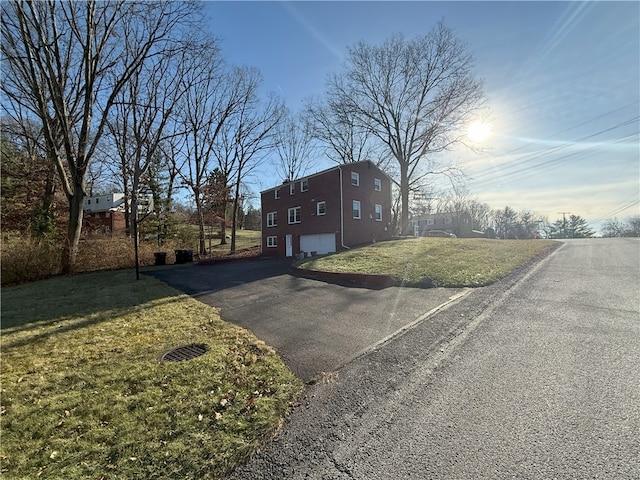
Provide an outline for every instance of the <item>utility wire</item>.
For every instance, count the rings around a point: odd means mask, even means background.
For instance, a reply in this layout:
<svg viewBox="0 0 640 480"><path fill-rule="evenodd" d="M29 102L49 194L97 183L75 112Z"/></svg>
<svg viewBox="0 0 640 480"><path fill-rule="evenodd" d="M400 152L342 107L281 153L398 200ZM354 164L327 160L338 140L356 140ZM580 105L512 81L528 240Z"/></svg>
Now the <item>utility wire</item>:
<svg viewBox="0 0 640 480"><path fill-rule="evenodd" d="M569 147L575 145L580 142L600 135L628 125L637 123L640 118L640 116L637 116L617 124L609 128L600 131L560 145L547 150L541 153L534 152L518 159L504 163L500 165L489 167L481 170L473 176L473 181L486 176L495 174L495 170L498 168L502 170L514 168L528 162L534 161L542 157L552 154Z"/></svg>
<svg viewBox="0 0 640 480"><path fill-rule="evenodd" d="M581 152L583 151L569 153L565 155L540 162L536 164L527 166L515 171L507 172L498 171L494 173L494 177L480 180L477 183L475 177L472 181L474 186L484 185L495 181L497 176L502 180L528 171L535 170L531 175L521 176L517 180L522 180L528 178L534 174L542 173L552 169L567 165L573 162L585 159L601 153L601 149L597 150L593 149L589 152ZM622 143L640 135L640 131L633 134L616 140L610 144ZM602 147L605 149L608 145ZM540 155L542 158L544 155Z"/></svg>
<svg viewBox="0 0 640 480"><path fill-rule="evenodd" d="M592 122L626 109L632 106L639 104L640 100L636 101L610 111L599 115L590 119L565 129L543 138L537 141L544 141L549 140L558 135L565 133L574 129L588 124ZM514 149L507 151L502 155L509 155L517 152L537 142L532 141Z"/></svg>

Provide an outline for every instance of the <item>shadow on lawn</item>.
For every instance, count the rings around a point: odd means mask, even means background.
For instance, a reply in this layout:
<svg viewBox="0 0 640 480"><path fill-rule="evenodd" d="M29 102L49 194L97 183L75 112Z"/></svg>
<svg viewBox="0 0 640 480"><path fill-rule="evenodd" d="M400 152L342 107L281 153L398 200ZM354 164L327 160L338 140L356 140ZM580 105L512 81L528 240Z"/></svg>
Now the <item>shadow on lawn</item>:
<svg viewBox="0 0 640 480"><path fill-rule="evenodd" d="M126 312L135 311L135 307L148 308L148 304L153 301L156 306L158 300L173 301L181 294L152 279L135 280L135 276L130 270L98 272L55 278L2 289L1 322L2 333L4 340L8 340L12 334L45 328L43 333L28 337L31 342L42 336L81 328L113 318ZM59 324L55 330L51 329L54 324ZM3 346L15 346L11 342Z"/></svg>

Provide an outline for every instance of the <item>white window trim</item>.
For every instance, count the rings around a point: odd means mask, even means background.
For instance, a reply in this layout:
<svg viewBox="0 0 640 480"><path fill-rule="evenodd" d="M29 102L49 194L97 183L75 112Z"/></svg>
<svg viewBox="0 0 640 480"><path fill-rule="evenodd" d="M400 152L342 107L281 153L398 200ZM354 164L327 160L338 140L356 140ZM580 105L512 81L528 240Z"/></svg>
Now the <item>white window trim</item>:
<svg viewBox="0 0 640 480"><path fill-rule="evenodd" d="M289 185L290 195L294 195L295 193L295 183L292 183Z"/></svg>
<svg viewBox="0 0 640 480"><path fill-rule="evenodd" d="M374 212L375 220L381 222L382 220L383 213L382 209L382 205L378 204L375 204L374 208ZM379 219L378 217L378 211L380 215Z"/></svg>
<svg viewBox="0 0 640 480"><path fill-rule="evenodd" d="M275 199L279 199L280 197L280 189L278 188L279 189L275 189Z"/></svg>
<svg viewBox="0 0 640 480"><path fill-rule="evenodd" d="M300 181L300 190L301 192L305 192L308 191L308 180L306 179Z"/></svg>
<svg viewBox="0 0 640 480"><path fill-rule="evenodd" d="M267 239L267 247L269 248L273 248L277 247L277 236L268 236Z"/></svg>
<svg viewBox="0 0 640 480"><path fill-rule="evenodd" d="M267 215L267 227L276 227L277 225L277 211L272 211L274 212L268 212Z"/></svg>
<svg viewBox="0 0 640 480"><path fill-rule="evenodd" d="M324 201L319 201L321 202L317 202L316 206L317 208L316 212L317 216L321 216L326 214L326 202ZM324 207L324 212L321 213L320 210L320 206L323 205Z"/></svg>
<svg viewBox="0 0 640 480"><path fill-rule="evenodd" d="M376 178L374 178L374 187L375 191L381 191L382 182L380 179Z"/></svg>
<svg viewBox="0 0 640 480"><path fill-rule="evenodd" d="M302 207L298 206L297 207L293 207L288 209L288 216L287 214L288 220L288 224L296 224L301 223L301 208ZM291 221L292 215L293 211L293 215L294 221ZM296 209L298 211L298 215L295 214ZM298 218L298 220L296 220L296 215Z"/></svg>
<svg viewBox="0 0 640 480"><path fill-rule="evenodd" d="M359 186L360 184L360 177L358 172L351 172L351 185L354 186ZM355 180L355 184L354 182Z"/></svg>
<svg viewBox="0 0 640 480"><path fill-rule="evenodd" d="M361 211L361 202L356 200L353 200L352 203L352 214L354 219L361 219L362 212ZM355 214L356 209L355 206L357 203L357 217Z"/></svg>

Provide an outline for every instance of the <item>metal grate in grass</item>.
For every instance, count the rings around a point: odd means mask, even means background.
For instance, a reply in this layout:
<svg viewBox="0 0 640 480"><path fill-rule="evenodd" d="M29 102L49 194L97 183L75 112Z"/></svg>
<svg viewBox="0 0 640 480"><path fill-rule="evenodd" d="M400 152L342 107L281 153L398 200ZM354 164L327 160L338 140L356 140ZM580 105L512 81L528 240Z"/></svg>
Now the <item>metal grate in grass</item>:
<svg viewBox="0 0 640 480"><path fill-rule="evenodd" d="M177 347L167 351L159 356L158 361L161 362L179 362L189 360L203 355L209 350L206 344L192 344L189 345Z"/></svg>

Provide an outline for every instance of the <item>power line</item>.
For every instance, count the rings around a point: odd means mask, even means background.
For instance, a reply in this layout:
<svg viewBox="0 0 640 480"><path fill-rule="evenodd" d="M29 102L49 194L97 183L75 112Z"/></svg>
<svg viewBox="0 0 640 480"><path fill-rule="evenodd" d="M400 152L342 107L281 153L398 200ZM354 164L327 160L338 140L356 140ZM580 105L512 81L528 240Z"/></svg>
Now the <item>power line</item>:
<svg viewBox="0 0 640 480"><path fill-rule="evenodd" d="M623 110L640 103L640 99L623 106L599 115L590 119L565 129L543 138L538 141L545 141L551 139L556 136L587 124ZM502 155L508 155L519 151L525 148L530 145L534 144L536 142L529 142L526 144L506 152Z"/></svg>
<svg viewBox="0 0 640 480"><path fill-rule="evenodd" d="M502 170L514 168L528 162L534 161L538 159L574 145L580 142L631 124L637 123L640 119L640 115L632 118L608 128L565 143L547 150L542 153L532 153L518 159L501 164L497 166L492 166L481 170L472 178L474 180L494 174L496 169L498 168Z"/></svg>
<svg viewBox="0 0 640 480"><path fill-rule="evenodd" d="M593 150L586 153L581 151L567 154L559 157L555 157L548 160L524 167L518 170L510 172L504 172L500 171L495 172L495 176L499 176L500 180L529 171L536 170L529 175L522 175L516 180L522 180L528 178L534 174L542 173L552 169L567 165L573 162L581 160L599 154L599 150ZM640 132L618 139L610 144L622 143L638 136ZM476 187L481 185L496 181L494 177L476 182L472 179ZM541 154L539 158L545 156Z"/></svg>

